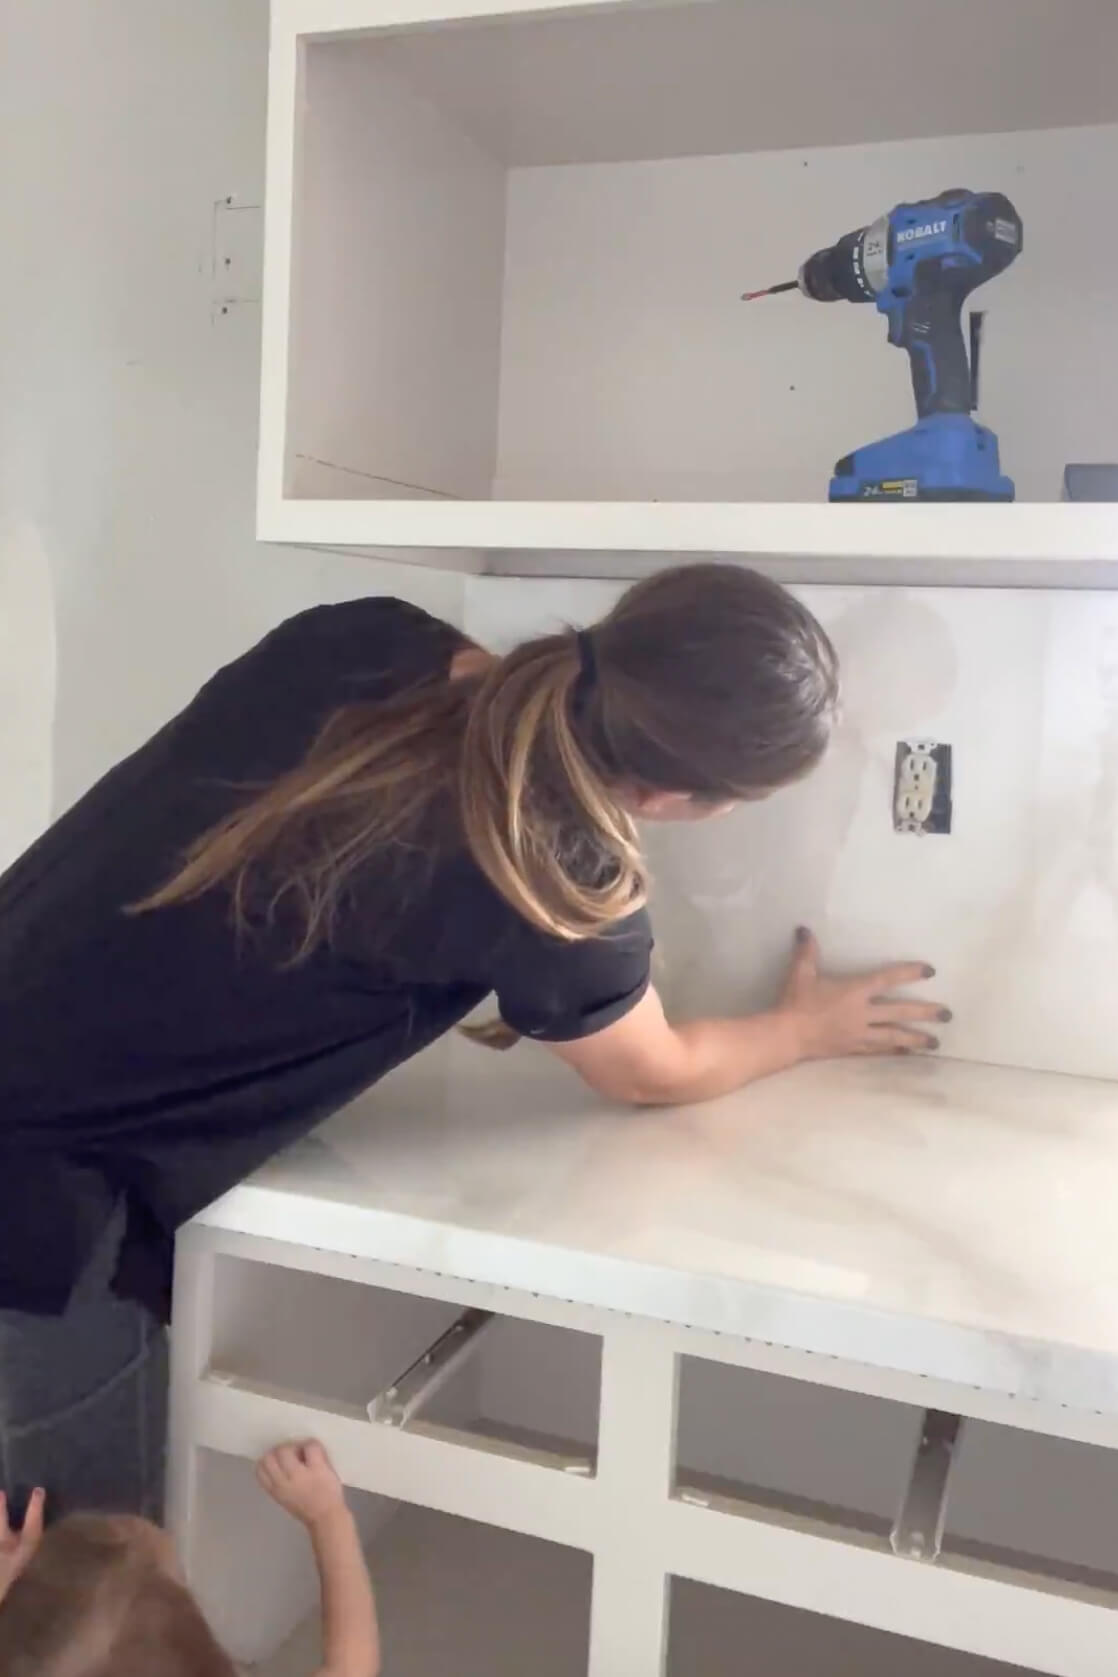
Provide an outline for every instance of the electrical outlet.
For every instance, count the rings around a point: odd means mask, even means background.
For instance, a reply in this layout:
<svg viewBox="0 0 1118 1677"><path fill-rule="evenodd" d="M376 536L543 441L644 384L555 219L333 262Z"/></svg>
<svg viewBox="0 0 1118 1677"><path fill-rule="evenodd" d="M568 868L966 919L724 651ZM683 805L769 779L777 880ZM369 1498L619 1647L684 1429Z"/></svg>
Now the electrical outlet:
<svg viewBox="0 0 1118 1677"><path fill-rule="evenodd" d="M895 807L898 817L923 827L932 816L938 772L933 747L918 741L911 745L902 754L897 777Z"/></svg>
<svg viewBox="0 0 1118 1677"><path fill-rule="evenodd" d="M896 747L893 804L893 823L896 833L948 835L952 822L952 748L929 740L900 741Z"/></svg>

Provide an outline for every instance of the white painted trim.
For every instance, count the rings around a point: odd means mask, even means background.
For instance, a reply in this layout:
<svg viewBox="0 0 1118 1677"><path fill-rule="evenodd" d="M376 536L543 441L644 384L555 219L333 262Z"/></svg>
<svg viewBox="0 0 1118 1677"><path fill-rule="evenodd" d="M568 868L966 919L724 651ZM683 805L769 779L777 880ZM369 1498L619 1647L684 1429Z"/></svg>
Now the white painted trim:
<svg viewBox="0 0 1118 1677"><path fill-rule="evenodd" d="M238 1388L199 1381L194 1394L194 1434L196 1445L255 1460L282 1439L318 1437L326 1447L342 1480L354 1488L583 1549L593 1548L596 1528L597 1480L518 1460L500 1451L465 1447L421 1432L387 1428L327 1410Z"/></svg>
<svg viewBox="0 0 1118 1677"><path fill-rule="evenodd" d="M321 38L332 35L368 33L457 20L494 18L516 14L559 14L574 15L598 10L647 9L650 4L667 4L670 0L578 0L574 5L558 0L272 0L272 26L313 38Z"/></svg>
<svg viewBox="0 0 1118 1677"><path fill-rule="evenodd" d="M194 1544L198 1530L196 1500L198 1476L195 1393L210 1356L213 1337L213 1315L216 1248L203 1231L189 1226L177 1238L172 1311L173 1329L169 1397L166 1518L185 1568L190 1571L194 1561Z"/></svg>
<svg viewBox="0 0 1118 1677"><path fill-rule="evenodd" d="M270 525L282 514L286 484L286 440L289 402L290 346L294 300L294 234L298 190L297 145L303 95L302 47L294 34L280 25L281 5L274 5L269 53L266 160L257 498L258 531Z"/></svg>
<svg viewBox="0 0 1118 1677"><path fill-rule="evenodd" d="M925 581L950 586L982 563L981 585L1106 587L1118 584L1118 507L1109 504L1025 503L998 505L835 506L794 503L659 503L344 501L278 501L264 494L257 533L262 540L310 544L502 550L687 554L737 554L804 561L803 579L848 582L853 573L842 564L886 559L896 565L893 581L906 582L910 565L926 563Z"/></svg>
<svg viewBox="0 0 1118 1677"><path fill-rule="evenodd" d="M664 1677L667 1651L668 1583L663 1566L661 1536L662 1514L674 1474L678 1397L678 1362L669 1339L642 1324L619 1322L603 1339L598 1457L603 1526L595 1553L588 1677Z"/></svg>

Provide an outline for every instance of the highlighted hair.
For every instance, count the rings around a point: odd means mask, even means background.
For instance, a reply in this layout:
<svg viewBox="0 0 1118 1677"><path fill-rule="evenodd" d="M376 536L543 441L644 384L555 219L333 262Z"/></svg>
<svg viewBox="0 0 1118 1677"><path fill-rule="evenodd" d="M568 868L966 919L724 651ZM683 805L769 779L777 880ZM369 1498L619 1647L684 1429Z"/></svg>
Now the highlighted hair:
<svg viewBox="0 0 1118 1677"><path fill-rule="evenodd" d="M236 1668L217 1643L191 1594L162 1568L155 1546L166 1538L145 1522L125 1517L73 1515L48 1531L24 1573L16 1579L0 1608L0 1671L7 1677L236 1677Z"/></svg>
<svg viewBox="0 0 1118 1677"><path fill-rule="evenodd" d="M220 886L230 890L238 924L262 901L268 914L295 910L298 959L327 940L354 876L404 844L438 852L449 843L463 845L494 888L526 921L561 940L585 939L634 911L647 897L646 873L630 808L640 792L671 791L713 804L753 797L800 777L818 762L829 740L838 699L837 659L825 633L804 606L774 582L737 566L710 564L665 571L632 588L590 633L589 659L572 632L536 639L491 662L478 678L432 681L384 701L347 707L334 714L304 759L199 838L174 876L139 908L186 902Z"/></svg>

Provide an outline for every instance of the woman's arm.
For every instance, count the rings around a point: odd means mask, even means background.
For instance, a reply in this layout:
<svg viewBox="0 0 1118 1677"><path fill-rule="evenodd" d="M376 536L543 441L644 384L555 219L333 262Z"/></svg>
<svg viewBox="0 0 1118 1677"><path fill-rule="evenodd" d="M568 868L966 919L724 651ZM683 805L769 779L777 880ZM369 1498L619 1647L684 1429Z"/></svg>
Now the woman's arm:
<svg viewBox="0 0 1118 1677"><path fill-rule="evenodd" d="M920 1027L930 1021L946 1022L951 1016L937 1003L898 998L889 993L935 976L931 968L921 964L896 965L856 979L832 980L819 974L819 948L812 934L801 930L790 975L779 1003L769 1012L737 1019L705 1019L678 1026L669 1024L658 996L652 989L626 1017L596 1035L574 1042L547 1045L591 1086L611 1099L642 1105L681 1105L714 1098L809 1059L901 1053L938 1047L938 1041Z"/></svg>

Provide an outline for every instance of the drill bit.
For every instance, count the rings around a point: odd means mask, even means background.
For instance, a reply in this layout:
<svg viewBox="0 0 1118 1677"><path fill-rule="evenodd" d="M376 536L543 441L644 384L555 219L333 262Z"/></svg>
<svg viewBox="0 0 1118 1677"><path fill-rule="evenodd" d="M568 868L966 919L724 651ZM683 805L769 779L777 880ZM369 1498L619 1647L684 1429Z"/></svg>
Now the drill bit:
<svg viewBox="0 0 1118 1677"><path fill-rule="evenodd" d="M741 295L741 300L754 300L758 298L791 290L798 288L798 280L792 280L758 290L749 291Z"/></svg>

